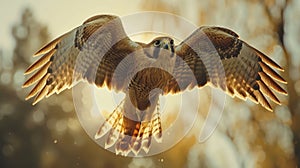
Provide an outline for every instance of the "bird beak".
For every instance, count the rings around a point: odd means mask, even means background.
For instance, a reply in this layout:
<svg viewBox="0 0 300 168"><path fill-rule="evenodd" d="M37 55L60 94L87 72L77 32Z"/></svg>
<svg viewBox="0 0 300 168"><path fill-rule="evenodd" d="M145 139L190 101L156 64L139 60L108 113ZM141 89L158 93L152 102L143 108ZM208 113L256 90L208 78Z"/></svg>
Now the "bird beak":
<svg viewBox="0 0 300 168"><path fill-rule="evenodd" d="M169 45L167 44L166 43L163 47L163 48L168 50L169 49Z"/></svg>

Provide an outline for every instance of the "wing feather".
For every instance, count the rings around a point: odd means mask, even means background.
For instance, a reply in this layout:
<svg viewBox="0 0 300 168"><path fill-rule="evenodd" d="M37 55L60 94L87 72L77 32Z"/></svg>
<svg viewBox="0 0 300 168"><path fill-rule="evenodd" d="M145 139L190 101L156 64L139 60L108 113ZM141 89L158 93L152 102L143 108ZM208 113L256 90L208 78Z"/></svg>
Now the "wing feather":
<svg viewBox="0 0 300 168"><path fill-rule="evenodd" d="M49 43L44 46L33 55L34 57L47 53L47 52L53 50L56 46L57 48L57 45L64 37L68 35L68 33L65 34L55 39Z"/></svg>
<svg viewBox="0 0 300 168"><path fill-rule="evenodd" d="M265 81L260 80L259 82L258 80L258 83L261 89L262 93L263 93L271 99L271 100L279 105L281 104L279 100L275 95L264 82Z"/></svg>
<svg viewBox="0 0 300 168"><path fill-rule="evenodd" d="M254 94L257 98L258 99L258 103L262 105L263 107L270 111L272 111L272 107L271 106L266 98L260 90L256 91L255 90Z"/></svg>
<svg viewBox="0 0 300 168"><path fill-rule="evenodd" d="M258 50L252 47L258 55L262 60L262 62L263 62L276 69L282 71L284 71L284 69L275 62L272 60L267 56Z"/></svg>
<svg viewBox="0 0 300 168"><path fill-rule="evenodd" d="M264 72L259 72L261 79L262 80L270 87L276 91L282 94L285 94L286 96L287 92L279 85L270 77Z"/></svg>
<svg viewBox="0 0 300 168"><path fill-rule="evenodd" d="M128 55L137 50L140 46L128 38L122 26L120 18L110 15L100 15L89 18L80 26L57 38L37 51L34 56L42 55L39 59L29 66L24 75L33 74L23 85L23 87L28 87L37 83L33 88L26 98L26 100L35 96L36 96L33 103L34 105L45 97L48 97L55 93L59 93L64 90L71 87L79 81L85 80L100 87L105 86L111 89L116 87L120 90L123 88L126 76L124 73L128 71L134 66L130 65L122 65L120 70L118 70L124 74L115 75L117 79L112 79L114 75L114 71L122 60ZM133 65L134 61L128 61Z"/></svg>
<svg viewBox="0 0 300 168"><path fill-rule="evenodd" d="M49 59L51 62L51 59L52 55L57 51L55 50L51 50L51 51L45 54L39 59L35 62L29 66L25 72L25 74L29 74L38 69L42 66L49 62Z"/></svg>
<svg viewBox="0 0 300 168"><path fill-rule="evenodd" d="M48 91L48 87L50 87L46 85L42 87L41 91L39 91L39 92L34 99L33 106L35 104L45 97Z"/></svg>
<svg viewBox="0 0 300 168"><path fill-rule="evenodd" d="M30 86L38 81L46 75L44 74L46 74L49 67L51 63L52 62L47 62L42 68L28 79L23 85L23 87L27 87Z"/></svg>
<svg viewBox="0 0 300 168"><path fill-rule="evenodd" d="M33 97L40 92L41 89L46 85L46 81L50 74L45 75L41 80L38 81L38 82L30 92L25 99L27 100Z"/></svg>
<svg viewBox="0 0 300 168"><path fill-rule="evenodd" d="M279 100L273 91L283 94L288 94L276 81L284 84L288 83L272 68L281 71L284 69L264 54L240 39L238 35L229 29L218 27L204 26L206 27L201 27L191 34L189 37L176 47L177 60L174 70L174 77L169 81L169 85L165 88L165 93L175 93L184 90L189 87L179 87L189 85L191 89L195 86L202 87L209 83L216 87L220 88L233 97L236 96L242 99L248 98L254 102L260 104L268 110L272 111L272 108L266 96L273 102L280 104ZM193 72L182 76L188 71Z"/></svg>
<svg viewBox="0 0 300 168"><path fill-rule="evenodd" d="M286 84L287 82L277 73L263 62L259 62L260 66L261 66L265 73L269 74L272 78L282 83Z"/></svg>

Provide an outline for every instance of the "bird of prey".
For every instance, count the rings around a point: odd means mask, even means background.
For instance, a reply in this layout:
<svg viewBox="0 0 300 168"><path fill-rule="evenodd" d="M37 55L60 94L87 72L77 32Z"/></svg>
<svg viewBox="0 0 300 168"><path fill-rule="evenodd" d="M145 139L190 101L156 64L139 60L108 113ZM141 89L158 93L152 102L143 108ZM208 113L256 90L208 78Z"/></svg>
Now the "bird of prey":
<svg viewBox="0 0 300 168"><path fill-rule="evenodd" d="M180 93L188 89L204 87L208 84L221 89L230 95L244 99L248 98L254 102L262 105L266 110L273 111L269 101L281 104L275 93L288 94L278 83L287 83L275 70L284 71L281 67L264 54L240 39L236 33L224 27L208 26L200 27L178 45L174 45L174 40L169 37L157 37L147 44L133 41L126 35L119 17L111 15L98 15L88 19L80 26L62 35L40 49L34 56L42 55L38 60L28 67L25 74L33 74L22 86L27 87L35 85L25 100L34 97L33 105L44 98L72 87L79 81L86 81L99 87L104 87L125 93L125 98L110 115L95 134L96 139L108 134L105 146L107 148L114 146L116 153L127 156L131 151L136 155L143 150L146 154L149 150L152 138L158 142L162 142L162 129L159 111L157 108L160 95Z"/></svg>

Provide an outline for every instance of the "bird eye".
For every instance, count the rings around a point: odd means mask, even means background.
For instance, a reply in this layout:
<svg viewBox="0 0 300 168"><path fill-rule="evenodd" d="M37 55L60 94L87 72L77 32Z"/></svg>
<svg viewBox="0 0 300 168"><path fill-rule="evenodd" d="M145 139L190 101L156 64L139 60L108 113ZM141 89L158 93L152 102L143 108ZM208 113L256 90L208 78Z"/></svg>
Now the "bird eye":
<svg viewBox="0 0 300 168"><path fill-rule="evenodd" d="M171 46L172 45L174 44L174 40L172 38L170 41Z"/></svg>
<svg viewBox="0 0 300 168"><path fill-rule="evenodd" d="M158 40L157 39L154 43L155 48L156 47L160 45L160 41Z"/></svg>

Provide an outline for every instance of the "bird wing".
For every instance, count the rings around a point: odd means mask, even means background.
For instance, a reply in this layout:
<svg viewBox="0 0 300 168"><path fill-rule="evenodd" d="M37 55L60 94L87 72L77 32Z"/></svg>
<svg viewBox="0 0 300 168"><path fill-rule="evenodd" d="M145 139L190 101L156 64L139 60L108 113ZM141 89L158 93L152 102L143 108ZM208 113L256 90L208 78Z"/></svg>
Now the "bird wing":
<svg viewBox="0 0 300 168"><path fill-rule="evenodd" d="M33 74L23 85L23 87L28 87L32 85L35 85L26 98L27 99L35 97L33 104L35 104L45 97L48 97L54 93L59 93L67 88L71 88L75 83L75 81L87 80L90 83L92 83L100 87L104 86L118 90L123 89L126 74L131 68L134 61L128 59L120 65L124 58L139 48L139 44L132 41L128 38L123 28L119 17L110 15L97 15L86 20L82 25L59 37L43 47L34 55L37 56L42 55L36 62L29 66L25 73L26 74ZM114 74L117 68L120 73L118 74Z"/></svg>
<svg viewBox="0 0 300 168"><path fill-rule="evenodd" d="M221 27L216 27L204 26L206 27L201 27L191 34L190 36L177 46L175 50L177 55L173 76L166 88L164 89L164 93L176 93L185 90L186 88L201 87L210 84L223 90L232 96L237 96L242 99L250 98L253 102L261 104L265 108L272 111L272 109L266 96L272 101L280 105L280 102L274 93L274 91L282 94L288 94L277 82L286 84L287 82L272 68L283 71L281 67L264 54L240 39L236 33L228 29Z"/></svg>

